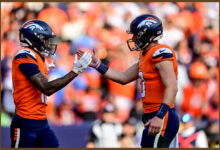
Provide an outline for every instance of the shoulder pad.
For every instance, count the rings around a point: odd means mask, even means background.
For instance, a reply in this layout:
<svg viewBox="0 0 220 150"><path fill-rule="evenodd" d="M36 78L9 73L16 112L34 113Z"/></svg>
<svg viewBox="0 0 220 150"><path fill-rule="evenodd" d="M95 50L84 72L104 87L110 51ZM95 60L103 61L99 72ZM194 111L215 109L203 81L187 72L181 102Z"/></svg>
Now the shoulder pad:
<svg viewBox="0 0 220 150"><path fill-rule="evenodd" d="M173 53L172 52L169 48L159 48L161 49L156 50L153 55L153 59L163 56L163 58L168 58L173 57Z"/></svg>
<svg viewBox="0 0 220 150"><path fill-rule="evenodd" d="M19 55L20 54L26 54L30 55L34 58L36 59L36 55L30 50L26 49L23 49L21 50L17 53L15 57Z"/></svg>
<svg viewBox="0 0 220 150"><path fill-rule="evenodd" d="M19 51L15 56L15 60L21 58L29 58L26 56L28 56L34 60L37 61L36 56L31 50L25 49L23 49Z"/></svg>

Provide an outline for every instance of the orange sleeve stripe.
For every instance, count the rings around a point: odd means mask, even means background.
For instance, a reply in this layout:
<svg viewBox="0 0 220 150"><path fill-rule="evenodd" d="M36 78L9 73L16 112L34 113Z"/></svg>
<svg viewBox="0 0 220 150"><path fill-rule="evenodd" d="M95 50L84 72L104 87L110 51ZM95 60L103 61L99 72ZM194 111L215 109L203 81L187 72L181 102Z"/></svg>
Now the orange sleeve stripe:
<svg viewBox="0 0 220 150"><path fill-rule="evenodd" d="M18 58L20 59L16 59L15 62L17 66L18 66L23 63L32 63L38 65L36 61L31 58Z"/></svg>
<svg viewBox="0 0 220 150"><path fill-rule="evenodd" d="M157 62L169 60L171 61L174 60L174 57L166 58L162 58L162 55L161 57L154 59L152 59L152 62Z"/></svg>
<svg viewBox="0 0 220 150"><path fill-rule="evenodd" d="M166 115L165 114L163 129L162 127L161 135L164 136L167 125L168 122L169 110Z"/></svg>
<svg viewBox="0 0 220 150"><path fill-rule="evenodd" d="M161 45L159 46L155 49L154 50L152 54L153 54L152 58L152 62L156 62L168 60L174 60L175 56L174 52L173 52L172 48L170 48L164 45Z"/></svg>
<svg viewBox="0 0 220 150"><path fill-rule="evenodd" d="M14 133L14 141L16 141L17 137L17 128L15 128Z"/></svg>

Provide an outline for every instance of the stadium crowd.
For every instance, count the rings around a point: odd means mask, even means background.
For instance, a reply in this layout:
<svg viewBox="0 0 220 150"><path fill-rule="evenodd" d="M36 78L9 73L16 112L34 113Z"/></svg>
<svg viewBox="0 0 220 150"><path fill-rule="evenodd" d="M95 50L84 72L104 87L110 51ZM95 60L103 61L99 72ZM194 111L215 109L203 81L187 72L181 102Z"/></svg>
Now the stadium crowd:
<svg viewBox="0 0 220 150"><path fill-rule="evenodd" d="M58 46L55 58L56 69L49 71L49 81L62 76L72 69L73 56L77 50L81 49L89 51L96 49L99 58L111 67L124 70L135 62L138 56L138 52L130 52L126 44L126 40L130 38L126 31L132 19L141 14L148 13L153 14L161 18L163 22L164 31L163 38L159 41L172 47L175 51L178 57L178 65L179 69L178 78L178 93L176 99L176 108L180 118L187 112L193 117L196 128L204 130L207 136L209 147L214 147L218 145L219 139L219 6L217 2L150 2L143 3L121 2L90 2L62 2L58 3L52 2L5 2L1 4L1 41L1 101L2 107L1 120L2 126L9 126L11 118L15 112L12 95L11 62L14 54L19 47L19 26L30 19L38 19L46 21L52 28L57 37L56 42ZM143 114L142 105L140 99L139 80L125 85L118 84L104 78L94 68L88 68L84 73L80 75L64 88L48 98L48 119L51 124L64 125L80 124L86 122L91 122L101 118L102 114L102 109L108 104L112 104L116 108L115 113L114 121L123 125L127 122L136 128L135 134L137 143L141 135L139 131L141 127L141 115ZM47 59L48 65L51 61L51 57ZM179 131L184 130L182 123ZM135 142L132 146L139 145Z"/></svg>

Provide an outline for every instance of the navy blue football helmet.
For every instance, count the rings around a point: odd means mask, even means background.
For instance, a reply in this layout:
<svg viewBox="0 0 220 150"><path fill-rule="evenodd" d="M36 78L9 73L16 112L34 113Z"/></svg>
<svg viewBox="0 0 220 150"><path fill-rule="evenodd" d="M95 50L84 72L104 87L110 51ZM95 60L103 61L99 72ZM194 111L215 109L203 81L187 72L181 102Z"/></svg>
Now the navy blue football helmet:
<svg viewBox="0 0 220 150"><path fill-rule="evenodd" d="M56 44L52 44L52 40L53 40L55 36L52 30L49 25L45 22L40 20L31 20L24 23L19 30L20 31L19 35L20 39L20 42L23 43L27 44L30 48L43 52L49 55L53 55L55 53L57 46Z"/></svg>
<svg viewBox="0 0 220 150"><path fill-rule="evenodd" d="M159 40L161 37L163 33L163 29L161 20L157 17L153 15L148 14L144 14L137 17L132 21L128 30L127 29L127 33L132 34L133 34L133 38L128 40L127 41L128 46L131 51L140 51L153 41Z"/></svg>

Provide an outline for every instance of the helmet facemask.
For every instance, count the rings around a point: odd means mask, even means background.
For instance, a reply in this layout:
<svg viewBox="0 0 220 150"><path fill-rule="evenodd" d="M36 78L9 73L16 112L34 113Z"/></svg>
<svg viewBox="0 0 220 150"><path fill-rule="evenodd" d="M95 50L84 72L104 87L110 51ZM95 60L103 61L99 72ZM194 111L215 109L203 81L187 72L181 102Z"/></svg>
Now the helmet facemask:
<svg viewBox="0 0 220 150"><path fill-rule="evenodd" d="M47 56L54 55L56 51L57 45L58 44L54 44L54 37L56 36L49 36L41 34L39 34L38 37L41 41L42 42L42 46L40 47L40 51L44 52Z"/></svg>
<svg viewBox="0 0 220 150"><path fill-rule="evenodd" d="M138 34L134 34L128 31L127 32L127 33L132 34L133 34L133 38L128 40L127 39L127 44L130 50L133 51L140 51L148 45L149 45L149 43L154 39L151 37L145 35L147 34L143 31L138 32Z"/></svg>

